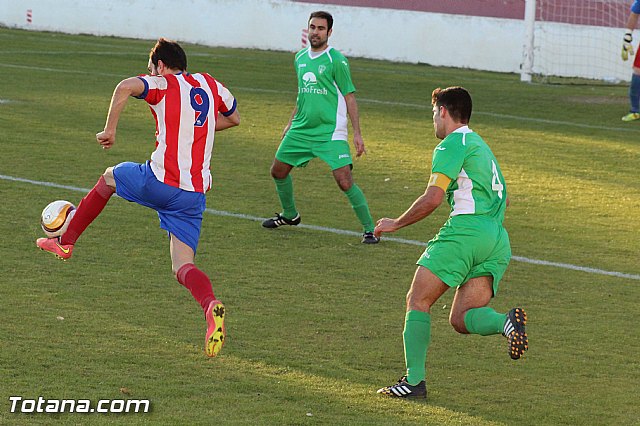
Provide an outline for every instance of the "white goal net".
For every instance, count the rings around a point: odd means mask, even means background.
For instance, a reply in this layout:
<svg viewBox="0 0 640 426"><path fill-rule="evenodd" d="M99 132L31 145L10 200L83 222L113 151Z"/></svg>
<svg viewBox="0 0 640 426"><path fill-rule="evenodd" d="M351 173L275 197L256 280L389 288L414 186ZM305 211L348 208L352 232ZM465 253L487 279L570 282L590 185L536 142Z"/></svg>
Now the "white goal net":
<svg viewBox="0 0 640 426"><path fill-rule="evenodd" d="M631 0L526 0L525 25L526 32L522 76L522 81L531 81L532 76L542 80L552 77L573 77L600 80L611 82L630 81L632 58L625 62L621 59L622 40L631 4ZM636 34L635 41L640 38Z"/></svg>

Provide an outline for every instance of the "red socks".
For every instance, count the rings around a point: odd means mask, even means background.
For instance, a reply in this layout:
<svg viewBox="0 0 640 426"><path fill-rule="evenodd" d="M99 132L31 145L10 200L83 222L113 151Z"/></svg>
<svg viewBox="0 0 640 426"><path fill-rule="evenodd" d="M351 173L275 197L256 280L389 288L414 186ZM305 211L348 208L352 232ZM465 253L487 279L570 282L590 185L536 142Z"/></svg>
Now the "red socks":
<svg viewBox="0 0 640 426"><path fill-rule="evenodd" d="M78 238L88 226L101 212L115 191L115 190L106 184L102 175L94 187L81 201L66 231L61 238L60 243L64 245L75 244Z"/></svg>
<svg viewBox="0 0 640 426"><path fill-rule="evenodd" d="M115 191L115 190L107 185L102 175L92 190L81 200L71 221L66 231L61 237L60 244L64 245L75 244L78 238L88 226L101 212ZM178 282L188 289L196 300L201 304L203 310L207 308L210 302L215 299L211 283L207 275L196 267L194 264L190 263L182 266L177 273L177 278Z"/></svg>
<svg viewBox="0 0 640 426"><path fill-rule="evenodd" d="M194 264L189 263L182 266L177 273L177 278L178 282L188 289L192 295L201 305L204 311L206 309L211 301L215 299L211 283L207 275L196 267Z"/></svg>

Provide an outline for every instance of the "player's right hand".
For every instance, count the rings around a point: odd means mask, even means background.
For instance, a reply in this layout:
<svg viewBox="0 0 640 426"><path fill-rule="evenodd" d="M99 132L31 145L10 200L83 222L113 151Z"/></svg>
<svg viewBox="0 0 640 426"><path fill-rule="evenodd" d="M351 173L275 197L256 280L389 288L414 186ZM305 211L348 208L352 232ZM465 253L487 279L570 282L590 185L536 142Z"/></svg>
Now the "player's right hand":
<svg viewBox="0 0 640 426"><path fill-rule="evenodd" d="M354 135L353 143L356 150L356 158L360 157L364 154L366 154L366 149L364 145L364 142L361 135L357 134L358 135Z"/></svg>
<svg viewBox="0 0 640 426"><path fill-rule="evenodd" d="M632 33L631 31L627 31L624 36L623 39L623 43L621 55L623 61L627 61L629 56L630 55L634 55L634 50L632 44L633 39L632 38Z"/></svg>
<svg viewBox="0 0 640 426"><path fill-rule="evenodd" d="M112 147L115 142L115 133L113 132L109 132L105 130L96 134L96 138L98 143L102 146L103 149L108 149Z"/></svg>
<svg viewBox="0 0 640 426"><path fill-rule="evenodd" d="M394 232L397 228L395 219L387 218L382 218L377 221L374 231L374 235L378 238L380 238L381 234L385 232Z"/></svg>

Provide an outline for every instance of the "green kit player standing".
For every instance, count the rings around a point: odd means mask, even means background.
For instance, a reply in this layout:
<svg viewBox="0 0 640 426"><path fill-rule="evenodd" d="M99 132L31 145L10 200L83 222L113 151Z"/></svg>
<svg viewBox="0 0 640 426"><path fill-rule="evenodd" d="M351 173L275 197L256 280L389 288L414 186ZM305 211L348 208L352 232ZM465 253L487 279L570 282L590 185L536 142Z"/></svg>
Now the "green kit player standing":
<svg viewBox="0 0 640 426"><path fill-rule="evenodd" d="M340 52L328 45L328 39L332 32L333 18L328 12L318 11L311 14L308 23L308 38L310 46L298 52L294 61L298 82L297 102L291 118L284 130L282 139L271 168L271 172L283 211L264 221L261 225L266 228L277 228L284 225L298 225L301 219L294 202L292 179L290 173L293 167L302 167L315 157L319 157L328 164L338 185L347 197L364 230L362 243L374 244L379 242L379 238L373 235L374 223L363 191L352 181L352 160L348 143L347 114L350 119L354 134L353 141L357 158L366 152L360 129L358 111L348 61Z"/></svg>
<svg viewBox="0 0 640 426"><path fill-rule="evenodd" d="M497 292L499 282L507 267L511 256L509 237L503 225L504 213L508 203L508 193L499 165L489 146L467 126L473 109L470 94L463 87L450 87L443 90L439 88L432 92L433 120L436 138L443 140L435 148L432 161L431 177L425 193L416 200L409 209L396 219L383 218L378 221L375 230L377 236L384 232L392 232L417 222L431 214L446 198L451 208L450 217L434 238L430 241L421 257L406 299L407 304L403 336L407 372L396 384L377 390L382 394L397 398L426 397L426 356L430 340L431 306L451 287L456 288L449 319L450 323L458 333L486 335L502 334L508 339L509 353L512 359L519 359L528 348L528 339L525 331L526 313L520 308L514 308L504 315L486 306Z"/></svg>

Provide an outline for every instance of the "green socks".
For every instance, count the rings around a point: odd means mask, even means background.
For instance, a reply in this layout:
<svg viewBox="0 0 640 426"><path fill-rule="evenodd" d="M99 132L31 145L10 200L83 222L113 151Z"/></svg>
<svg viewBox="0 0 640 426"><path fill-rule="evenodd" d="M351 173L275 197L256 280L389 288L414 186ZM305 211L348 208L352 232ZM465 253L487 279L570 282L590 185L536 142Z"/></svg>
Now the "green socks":
<svg viewBox="0 0 640 426"><path fill-rule="evenodd" d="M288 219L294 219L298 213L295 204L293 194L293 182L290 174L284 179L274 179L275 184L277 193L281 203L283 210L282 216Z"/></svg>
<svg viewBox="0 0 640 426"><path fill-rule="evenodd" d="M468 310L464 318L464 322L468 332L472 334L477 334L485 336L497 334L501 334L506 320L506 314L499 314L494 309L487 307L482 307Z"/></svg>
<svg viewBox="0 0 640 426"><path fill-rule="evenodd" d="M354 183L349 190L344 192L348 199L358 219L362 225L365 232L372 232L375 226L369 208L367 201L361 189Z"/></svg>
<svg viewBox="0 0 640 426"><path fill-rule="evenodd" d="M365 232L372 232L374 229L374 225L367 201L361 189L354 183L349 190L344 192L346 195L355 213L363 227ZM288 219L293 219L298 213L295 205L293 193L293 182L290 174L284 179L274 179L278 196L283 209L282 216Z"/></svg>
<svg viewBox="0 0 640 426"><path fill-rule="evenodd" d="M405 322L405 326L403 334L405 355L405 361L407 369L407 382L412 385L416 385L426 378L426 358L431 336L431 317L429 313L415 310L412 310L406 313ZM506 318L506 314L500 314L491 308L487 307L470 309L465 316L464 320L466 328L471 334L490 335L502 333L503 328Z"/></svg>
<svg viewBox="0 0 640 426"><path fill-rule="evenodd" d="M412 385L416 385L423 380L425 380L426 374L426 362L427 350L430 343L431 328L431 318L429 313L415 310L406 312L405 325L403 335L405 355L405 361L407 369L407 382Z"/></svg>

